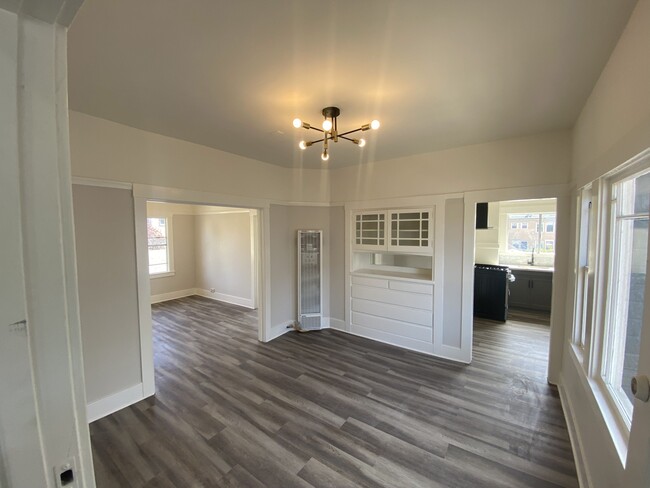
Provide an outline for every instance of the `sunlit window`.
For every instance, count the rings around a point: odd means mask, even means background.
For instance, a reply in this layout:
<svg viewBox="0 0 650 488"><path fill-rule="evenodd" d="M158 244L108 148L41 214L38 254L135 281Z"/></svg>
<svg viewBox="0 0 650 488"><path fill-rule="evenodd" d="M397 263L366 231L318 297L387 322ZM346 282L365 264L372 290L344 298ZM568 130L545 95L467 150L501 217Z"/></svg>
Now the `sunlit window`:
<svg viewBox="0 0 650 488"><path fill-rule="evenodd" d="M169 272L171 271L170 266L168 235L168 219L164 218L147 218L148 253L149 261L149 274L152 275Z"/></svg>

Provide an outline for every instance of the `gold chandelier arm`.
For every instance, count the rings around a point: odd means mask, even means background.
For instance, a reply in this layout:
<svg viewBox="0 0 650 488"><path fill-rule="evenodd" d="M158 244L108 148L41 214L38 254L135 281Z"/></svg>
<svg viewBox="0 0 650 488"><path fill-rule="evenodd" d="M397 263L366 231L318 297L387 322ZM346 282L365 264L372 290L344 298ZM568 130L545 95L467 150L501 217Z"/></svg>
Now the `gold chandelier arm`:
<svg viewBox="0 0 650 488"><path fill-rule="evenodd" d="M364 129L362 128L358 128L353 130L351 130L337 135L340 137L342 137L356 132L361 131Z"/></svg>

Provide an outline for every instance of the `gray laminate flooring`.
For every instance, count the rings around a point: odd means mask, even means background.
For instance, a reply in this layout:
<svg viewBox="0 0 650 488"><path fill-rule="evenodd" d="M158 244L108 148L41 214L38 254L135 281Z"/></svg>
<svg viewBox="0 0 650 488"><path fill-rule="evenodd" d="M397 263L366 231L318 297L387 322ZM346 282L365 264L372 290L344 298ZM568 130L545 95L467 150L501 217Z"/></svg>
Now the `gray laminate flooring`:
<svg viewBox="0 0 650 488"><path fill-rule="evenodd" d="M505 324L476 321L473 364L465 366L330 330L307 333L291 332L266 345L257 342L256 313L196 296L153 305L156 395L91 424L93 454L98 487L336 487L578 487L573 458L557 391L546 383L548 327L511 321Z"/></svg>

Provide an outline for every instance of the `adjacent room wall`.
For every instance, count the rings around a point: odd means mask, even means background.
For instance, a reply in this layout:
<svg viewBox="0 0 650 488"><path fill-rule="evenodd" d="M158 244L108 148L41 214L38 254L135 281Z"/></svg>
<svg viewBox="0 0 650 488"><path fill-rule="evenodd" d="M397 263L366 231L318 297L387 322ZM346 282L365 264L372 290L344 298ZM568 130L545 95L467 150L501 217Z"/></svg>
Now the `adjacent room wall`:
<svg viewBox="0 0 650 488"><path fill-rule="evenodd" d="M149 202L147 206L147 217L155 217L168 218L171 222L171 237L173 257L174 276L152 277L150 283L152 297L158 297L162 295L170 296L177 292L181 292L194 289L196 285L195 250L195 217L189 212L180 214L174 212L177 206L163 203ZM192 206L181 206L191 208Z"/></svg>
<svg viewBox="0 0 650 488"><path fill-rule="evenodd" d="M650 45L650 0L640 0L630 20L580 115L574 130L572 180L578 188L609 171L650 146L650 57L647 50ZM565 350L561 374L564 391L572 410L577 434L576 439L578 447L582 450L583 465L591 488L623 486L623 466L617 461L618 456L610 435L582 367L574 360L572 347L568 345ZM569 325L573 322L573 306L567 306L566 320ZM575 290L573 273L570 274L567 290ZM572 225L572 242L575 242L575 214ZM571 327L567 327L565 341L569 344Z"/></svg>
<svg viewBox="0 0 650 488"><path fill-rule="evenodd" d="M87 402L91 404L142 383L141 377L135 251L135 237L133 221L133 200L130 190L73 185L73 195L80 310Z"/></svg>
<svg viewBox="0 0 650 488"><path fill-rule="evenodd" d="M271 205L270 212L270 221L271 231L270 242L272 259L271 264L271 321L276 333L287 325L294 322L297 316L297 231L301 229L323 230L323 247L322 254L323 276L323 285L322 296L324 317L330 317L330 244L331 240L330 229L330 208L314 206L293 206ZM340 229L337 225L336 236L338 241L336 255L337 262L341 260L340 251ZM340 214L335 210L334 222L340 224ZM337 313L340 312L341 303L337 300Z"/></svg>
<svg viewBox="0 0 650 488"><path fill-rule="evenodd" d="M195 288L199 289L202 295L245 306L253 307L252 285L251 240L251 216L249 211L239 211L235 213L225 213L195 216L196 221L195 248Z"/></svg>

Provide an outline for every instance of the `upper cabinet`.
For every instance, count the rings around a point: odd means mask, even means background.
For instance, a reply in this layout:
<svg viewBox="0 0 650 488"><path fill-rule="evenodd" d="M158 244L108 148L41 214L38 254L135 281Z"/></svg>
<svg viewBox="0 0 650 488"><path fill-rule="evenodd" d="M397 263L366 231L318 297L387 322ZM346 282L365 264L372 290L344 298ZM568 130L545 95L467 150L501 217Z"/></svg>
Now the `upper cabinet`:
<svg viewBox="0 0 650 488"><path fill-rule="evenodd" d="M432 247L432 209L393 209L378 211L362 211L352 215L354 231L353 242L353 248L374 251L391 251L429 253Z"/></svg>
<svg viewBox="0 0 650 488"><path fill-rule="evenodd" d="M353 243L355 247L368 250L386 250L386 214L383 212L363 212L354 214L354 227L355 231Z"/></svg>
<svg viewBox="0 0 650 488"><path fill-rule="evenodd" d="M390 220L390 239L388 243L388 250L411 251L416 252L426 250L430 248L430 224L431 210L392 210L389 212Z"/></svg>

